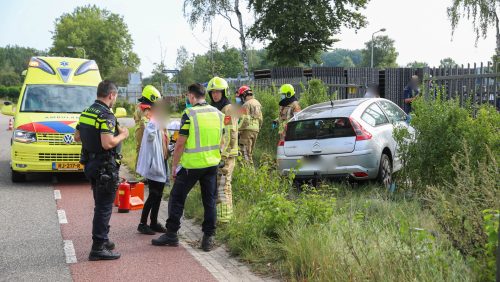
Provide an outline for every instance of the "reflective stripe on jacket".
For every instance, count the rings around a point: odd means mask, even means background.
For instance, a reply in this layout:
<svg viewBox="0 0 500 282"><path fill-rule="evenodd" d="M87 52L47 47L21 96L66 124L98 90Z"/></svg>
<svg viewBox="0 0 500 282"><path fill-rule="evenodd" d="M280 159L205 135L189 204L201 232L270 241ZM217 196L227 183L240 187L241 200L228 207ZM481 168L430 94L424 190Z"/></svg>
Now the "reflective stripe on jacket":
<svg viewBox="0 0 500 282"><path fill-rule="evenodd" d="M190 122L189 133L184 151L181 158L180 163L184 168L191 169L197 169L210 167L218 165L221 159L220 148L223 127L224 115L214 107L208 105L189 108L185 110L185 114L189 117Z"/></svg>

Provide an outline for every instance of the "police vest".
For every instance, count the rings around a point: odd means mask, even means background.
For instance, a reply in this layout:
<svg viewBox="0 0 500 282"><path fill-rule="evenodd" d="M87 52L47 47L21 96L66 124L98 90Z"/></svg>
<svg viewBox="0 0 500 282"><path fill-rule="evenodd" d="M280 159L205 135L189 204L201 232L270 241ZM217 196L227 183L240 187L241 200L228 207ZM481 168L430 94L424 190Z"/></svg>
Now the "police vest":
<svg viewBox="0 0 500 282"><path fill-rule="evenodd" d="M191 169L198 169L212 167L218 165L221 159L220 150L220 146L222 134L224 115L214 107L207 105L203 106L197 106L185 110L185 113L188 117L190 121L189 132L184 151L181 158L180 163L184 168Z"/></svg>
<svg viewBox="0 0 500 282"><path fill-rule="evenodd" d="M111 111L105 106L100 104L96 102L88 108L83 111L80 116L78 123L78 128L82 142L82 148L89 153L102 153L106 151L102 148L101 139L101 130L107 130L114 131L116 136L116 128L108 128L109 126L106 119L111 117L115 119L114 123L116 124L116 119ZM114 151L117 149L115 148L109 151Z"/></svg>

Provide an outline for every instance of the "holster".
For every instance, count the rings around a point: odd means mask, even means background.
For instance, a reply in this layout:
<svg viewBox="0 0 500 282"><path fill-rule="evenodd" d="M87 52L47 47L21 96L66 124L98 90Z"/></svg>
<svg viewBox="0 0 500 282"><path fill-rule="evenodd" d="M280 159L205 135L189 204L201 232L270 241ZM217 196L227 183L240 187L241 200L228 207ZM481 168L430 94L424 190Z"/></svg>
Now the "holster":
<svg viewBox="0 0 500 282"><path fill-rule="evenodd" d="M120 155L113 151L103 152L105 153L94 154L92 153L88 154L89 160L97 160L100 164L97 170L95 190L96 188L98 192L109 193L115 193L119 185L120 180L119 177L119 171L121 155Z"/></svg>

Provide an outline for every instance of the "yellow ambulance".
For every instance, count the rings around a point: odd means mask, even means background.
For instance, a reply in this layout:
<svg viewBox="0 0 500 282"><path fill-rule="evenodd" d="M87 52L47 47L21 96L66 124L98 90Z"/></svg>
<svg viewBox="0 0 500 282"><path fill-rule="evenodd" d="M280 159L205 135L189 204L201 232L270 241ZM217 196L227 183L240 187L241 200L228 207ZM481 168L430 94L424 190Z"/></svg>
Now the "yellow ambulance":
<svg viewBox="0 0 500 282"><path fill-rule="evenodd" d="M81 148L81 143L74 141L74 132L80 114L84 109L92 104L96 98L96 90L101 78L96 62L92 60L62 57L32 57L29 63L24 83L21 89L17 105L6 102L2 108L1 113L14 117L14 121L11 151L11 177L13 182L20 182L26 180L26 174L33 172L78 172L83 171L83 166L79 163ZM126 114L124 109L119 109L115 115L120 118Z"/></svg>

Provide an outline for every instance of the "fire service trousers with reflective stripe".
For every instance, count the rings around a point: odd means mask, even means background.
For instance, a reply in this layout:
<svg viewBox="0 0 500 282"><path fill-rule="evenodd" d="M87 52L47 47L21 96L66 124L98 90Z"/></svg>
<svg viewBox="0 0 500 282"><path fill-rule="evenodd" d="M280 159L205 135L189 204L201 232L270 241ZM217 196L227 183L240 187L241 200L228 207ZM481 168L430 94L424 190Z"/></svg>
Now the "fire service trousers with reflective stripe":
<svg viewBox="0 0 500 282"><path fill-rule="evenodd" d="M183 168L177 173L173 187L170 193L168 208L168 212L169 216L166 223L166 226L169 232L177 232L180 227L180 220L183 214L185 202L188 194L194 185L199 181L201 188L202 200L204 208L204 220L202 224L202 230L207 236L215 235L216 223L217 176L217 166L210 167L199 169L187 169Z"/></svg>
<svg viewBox="0 0 500 282"><path fill-rule="evenodd" d="M242 153L244 160L253 165L253 154L256 143L257 137L258 137L258 133L257 131L247 130L241 130L239 136L239 140L240 152Z"/></svg>
<svg viewBox="0 0 500 282"><path fill-rule="evenodd" d="M233 206L232 201L232 186L231 184L233 171L235 166L236 161L236 157L229 157L223 159L225 164L224 167L218 169L217 180L217 196L217 219L221 222L228 222L232 215L232 210Z"/></svg>

